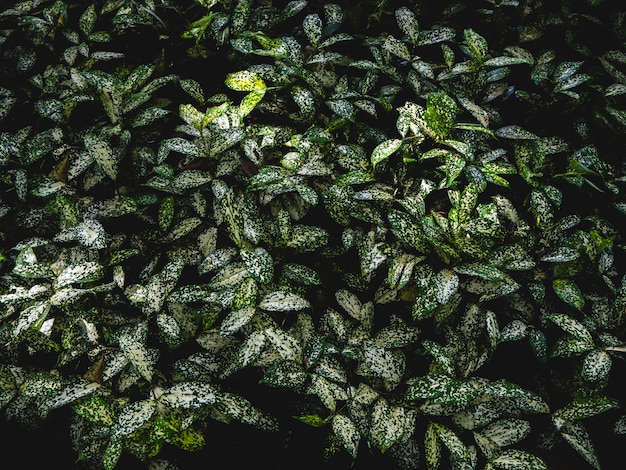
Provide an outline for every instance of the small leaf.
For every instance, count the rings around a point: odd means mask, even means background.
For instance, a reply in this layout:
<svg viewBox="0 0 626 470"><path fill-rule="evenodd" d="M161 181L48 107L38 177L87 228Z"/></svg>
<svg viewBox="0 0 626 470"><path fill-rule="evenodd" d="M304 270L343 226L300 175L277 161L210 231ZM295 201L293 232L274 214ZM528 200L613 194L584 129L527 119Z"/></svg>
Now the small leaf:
<svg viewBox="0 0 626 470"><path fill-rule="evenodd" d="M580 311L584 308L585 302L582 292L574 282L568 279L554 279L552 283L553 284L553 288L558 297L566 303Z"/></svg>
<svg viewBox="0 0 626 470"><path fill-rule="evenodd" d="M412 44L417 44L419 37L419 25L418 20L415 14L407 7L401 7L395 11L395 16L398 26L403 33L407 35Z"/></svg>
<svg viewBox="0 0 626 470"><path fill-rule="evenodd" d="M334 433L340 440L345 448L352 457L356 459L360 438L360 434L356 426L348 417L341 414L336 414L332 420L332 428Z"/></svg>
<svg viewBox="0 0 626 470"><path fill-rule="evenodd" d="M594 349L587 354L583 362L582 371L582 375L585 380L592 382L602 381L608 377L612 364L611 356L605 350Z"/></svg>
<svg viewBox="0 0 626 470"><path fill-rule="evenodd" d="M208 383L200 382L182 382L172 386L163 393L159 398L159 402L164 405L176 409L194 409L214 404L218 396L218 392L216 388Z"/></svg>
<svg viewBox="0 0 626 470"><path fill-rule="evenodd" d="M535 140L539 138L539 137L517 125L510 125L508 126L502 127L496 130L495 133L496 136L502 138L516 140Z"/></svg>
<svg viewBox="0 0 626 470"><path fill-rule="evenodd" d="M264 296L258 306L262 309L270 311L294 311L306 309L310 307L310 305L308 301L297 295L289 292L281 291L274 291Z"/></svg>
<svg viewBox="0 0 626 470"><path fill-rule="evenodd" d="M507 470L548 470L547 465L539 458L527 452L516 449L508 449L503 451L496 458L489 461L489 468L493 468Z"/></svg>
<svg viewBox="0 0 626 470"><path fill-rule="evenodd" d="M242 249L240 252L244 265L254 279L263 284L267 284L273 280L274 274L274 261L271 255L263 248L257 246L254 250Z"/></svg>
<svg viewBox="0 0 626 470"><path fill-rule="evenodd" d="M236 91L265 91L267 88L265 83L261 77L257 73L247 70L229 73L225 80L225 84L230 88Z"/></svg>
<svg viewBox="0 0 626 470"><path fill-rule="evenodd" d="M465 29L464 32L465 41L475 59L481 62L484 60L488 52L488 45L486 39L471 29Z"/></svg>
<svg viewBox="0 0 626 470"><path fill-rule="evenodd" d="M371 162L374 167L379 163L385 160L402 146L403 141L399 139L389 139L378 144L374 149L371 156Z"/></svg>

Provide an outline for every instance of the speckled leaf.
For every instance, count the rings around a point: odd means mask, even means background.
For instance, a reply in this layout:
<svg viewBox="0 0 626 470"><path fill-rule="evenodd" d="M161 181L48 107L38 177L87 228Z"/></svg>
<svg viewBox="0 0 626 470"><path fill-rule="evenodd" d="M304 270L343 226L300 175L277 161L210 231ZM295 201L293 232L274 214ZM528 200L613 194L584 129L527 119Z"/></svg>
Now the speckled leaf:
<svg viewBox="0 0 626 470"><path fill-rule="evenodd" d="M159 398L159 403L174 409L182 409L186 410L199 408L214 404L219 396L219 392L213 385L202 382L182 382L174 385L165 391Z"/></svg>
<svg viewBox="0 0 626 470"><path fill-rule="evenodd" d="M194 143L182 138L178 137L173 137L175 138L165 139L161 145L170 150L185 155L189 155L195 157L205 157L204 152Z"/></svg>
<svg viewBox="0 0 626 470"><path fill-rule="evenodd" d="M399 383L403 376L405 369L405 362L403 357L395 354L391 351L385 348L370 340L363 343L363 362L373 374L395 384Z"/></svg>
<svg viewBox="0 0 626 470"><path fill-rule="evenodd" d="M444 139L452 128L454 124L458 110L456 103L451 97L444 92L434 92L427 95L427 105L424 114L424 118L428 127L435 135L439 139Z"/></svg>
<svg viewBox="0 0 626 470"><path fill-rule="evenodd" d="M255 280L263 284L267 284L273 280L274 274L274 261L271 255L263 248L257 247L253 249L255 250L243 249L240 252L241 257L246 268Z"/></svg>
<svg viewBox="0 0 626 470"><path fill-rule="evenodd" d="M15 265L12 272L20 277L33 279L38 278L47 278L52 277L53 273L49 265L47 264L39 263L36 254L32 248L29 247L24 249L17 255Z"/></svg>
<svg viewBox="0 0 626 470"><path fill-rule="evenodd" d="M525 451L514 449L506 449L495 458L489 461L487 468L491 469L516 470L547 470L548 468L546 464L539 458Z"/></svg>
<svg viewBox="0 0 626 470"><path fill-rule="evenodd" d="M569 305L580 311L584 308L585 300L579 287L572 281L568 279L554 279L552 282L553 289L559 298Z"/></svg>
<svg viewBox="0 0 626 470"><path fill-rule="evenodd" d="M259 308L270 311L293 311L306 309L310 307L310 303L305 299L293 293L282 291L275 291L265 295L259 303Z"/></svg>
<svg viewBox="0 0 626 470"><path fill-rule="evenodd" d="M97 15L93 4L90 4L85 10L82 14L79 19L79 27L81 31L85 36L89 36L92 32L97 19Z"/></svg>
<svg viewBox="0 0 626 470"><path fill-rule="evenodd" d="M204 104L205 100L204 92L201 85L195 80L187 78L181 78L178 83L181 87L186 93L200 104Z"/></svg>
<svg viewBox="0 0 626 470"><path fill-rule="evenodd" d="M481 433L489 438L499 446L504 447L514 444L525 438L530 433L531 429L530 423L525 420L514 418L507 418L493 422L482 430Z"/></svg>
<svg viewBox="0 0 626 470"><path fill-rule="evenodd" d="M522 57L499 56L486 60L484 63L485 66L490 67L505 67L513 65L528 63L528 60Z"/></svg>
<svg viewBox="0 0 626 470"><path fill-rule="evenodd" d="M411 59L411 54L408 48L405 43L391 35L387 35L381 47L388 52L402 59L407 61Z"/></svg>
<svg viewBox="0 0 626 470"><path fill-rule="evenodd" d="M98 263L89 261L79 264L68 265L57 277L54 283L56 288L61 288L76 283L85 283L95 281L101 279L104 275L104 267Z"/></svg>
<svg viewBox="0 0 626 470"><path fill-rule="evenodd" d="M437 435L435 424L436 423L430 422L426 430L424 440L425 458L428 470L438 470L441 463L441 458L442 444Z"/></svg>
<svg viewBox="0 0 626 470"><path fill-rule="evenodd" d="M297 389L303 385L307 379L308 374L304 370L300 363L293 361L281 361L267 369L262 379L262 383L280 387L284 387L293 389Z"/></svg>
<svg viewBox="0 0 626 470"><path fill-rule="evenodd" d="M288 333L277 327L268 327L264 331L268 346L271 346L274 351L284 360L298 360L301 356L301 349L299 344L295 338Z"/></svg>
<svg viewBox="0 0 626 470"><path fill-rule="evenodd" d="M350 101L343 99L327 100L326 102L327 106L338 116L347 120L351 122L355 122L356 116L356 111L354 105Z"/></svg>
<svg viewBox="0 0 626 470"><path fill-rule="evenodd" d="M499 128L495 131L495 135L500 138L516 140L535 140L539 138L539 137L517 125L510 125Z"/></svg>
<svg viewBox="0 0 626 470"><path fill-rule="evenodd" d="M101 386L97 383L85 380L80 380L48 395L44 401L38 404L38 409L46 412L69 404L74 402L80 398L84 397L93 393Z"/></svg>
<svg viewBox="0 0 626 470"><path fill-rule="evenodd" d="M605 350L594 349L587 354L583 362L582 371L582 375L585 380L592 382L602 381L608 377L612 364L611 356Z"/></svg>
<svg viewBox="0 0 626 470"><path fill-rule="evenodd" d="M313 93L310 89L297 85L296 85L291 88L291 94L292 98L298 107L301 113L305 115L312 115L316 110L316 104L315 99Z"/></svg>
<svg viewBox="0 0 626 470"><path fill-rule="evenodd" d="M455 272L449 269L443 269L436 274L432 281L435 287L435 297L440 304L446 304L452 297L452 296L458 292L459 284L459 278Z"/></svg>
<svg viewBox="0 0 626 470"><path fill-rule="evenodd" d="M74 412L89 422L99 426L110 426L114 424L114 410L110 403L101 397L96 395L97 396L90 396L87 398L78 402L74 402L71 407Z"/></svg>
<svg viewBox="0 0 626 470"><path fill-rule="evenodd" d="M598 415L619 407L619 402L615 399L604 396L595 396L597 397L582 398L576 399L564 407L556 411L554 415L559 418L566 420L573 421L585 419Z"/></svg>
<svg viewBox="0 0 626 470"><path fill-rule="evenodd" d="M113 470L117 465L122 454L123 448L123 442L121 438L113 435L109 441L106 446L102 454L102 465L105 470Z"/></svg>
<svg viewBox="0 0 626 470"><path fill-rule="evenodd" d="M482 392L495 397L515 399L517 406L523 410L535 413L548 413L550 409L540 396L533 392L526 390L519 386L505 380L500 379L495 381L490 382L482 387Z"/></svg>
<svg viewBox="0 0 626 470"><path fill-rule="evenodd" d="M541 261L548 262L566 262L573 261L579 258L580 255L577 249L566 247L558 247L547 254L541 257Z"/></svg>
<svg viewBox="0 0 626 470"><path fill-rule="evenodd" d="M334 433L340 440L344 447L353 458L356 458L360 440L360 434L357 427L347 416L340 414L336 414L332 420L332 428Z"/></svg>
<svg viewBox="0 0 626 470"><path fill-rule="evenodd" d="M489 50L487 42L484 37L475 32L473 29L465 29L464 32L465 43L469 48L474 58L480 62L484 61L484 60L487 55Z"/></svg>
<svg viewBox="0 0 626 470"><path fill-rule="evenodd" d="M225 80L225 84L230 88L236 91L265 91L267 87L263 79L255 72L248 70L244 70L228 74Z"/></svg>
<svg viewBox="0 0 626 470"><path fill-rule="evenodd" d="M319 274L311 268L304 265L292 263L288 263L283 266L283 274L289 279L295 282L305 285L321 285L321 279Z"/></svg>
<svg viewBox="0 0 626 470"><path fill-rule="evenodd" d="M188 217L178 222L170 231L165 237L165 241L171 242L179 239L187 235L192 232L202 224L202 219L195 217Z"/></svg>
<svg viewBox="0 0 626 470"><path fill-rule="evenodd" d="M100 222L94 219L86 219L86 220L71 228L61 231L55 236L54 240L62 242L76 240L82 245L88 248L99 249L105 248L107 245L107 235L104 228Z"/></svg>
<svg viewBox="0 0 626 470"><path fill-rule="evenodd" d="M341 289L335 292L335 297L338 304L353 318L360 321L360 315L362 304L357 295L351 292L346 289Z"/></svg>
<svg viewBox="0 0 626 470"><path fill-rule="evenodd" d="M414 411L410 411L400 406L392 406L384 399L379 399L372 409L370 435L370 441L384 453L397 442L402 440L405 436L410 434L414 425L416 415Z"/></svg>
<svg viewBox="0 0 626 470"><path fill-rule="evenodd" d="M420 31L419 38L417 45L427 45L439 43L446 41L449 41L455 38L456 34L455 29L448 27L441 27L436 29Z"/></svg>
<svg viewBox="0 0 626 470"><path fill-rule="evenodd" d="M126 405L122 408L115 424L113 427L113 436L118 437L127 436L136 430L150 420L156 410L157 406L156 401L149 399L144 400L133 401Z"/></svg>
<svg viewBox="0 0 626 470"><path fill-rule="evenodd" d="M403 141L399 139L389 139L378 144L374 149L371 156L371 162L374 167L379 163L385 160L402 146Z"/></svg>
<svg viewBox="0 0 626 470"><path fill-rule="evenodd" d="M515 319L503 327L500 333L500 341L517 341L524 338L528 335L528 328L527 324L520 320Z"/></svg>
<svg viewBox="0 0 626 470"><path fill-rule="evenodd" d="M596 452L587 430L581 422L577 421L567 421L560 419L555 419L555 423L563 438L596 470L600 470L601 466Z"/></svg>
<svg viewBox="0 0 626 470"><path fill-rule="evenodd" d="M465 405L473 400L476 396L478 391L475 385L467 381L454 379L446 375L438 374L440 375L429 375L416 378L410 382L405 398L409 400L415 400L426 399L430 400L435 404L449 404L453 405L458 404Z"/></svg>
<svg viewBox="0 0 626 470"><path fill-rule="evenodd" d="M422 344L424 348L429 354L433 356L434 361L440 366L444 373L452 377L455 375L455 368L454 361L449 352L442 346L434 341L430 340L424 340Z"/></svg>
<svg viewBox="0 0 626 470"><path fill-rule="evenodd" d="M265 331L255 331L249 335L244 342L240 346L237 358L238 364L242 367L246 367L258 358L265 346L266 342Z"/></svg>
<svg viewBox="0 0 626 470"><path fill-rule="evenodd" d="M408 8L403 6L395 11L395 16L398 26L403 33L408 37L412 44L417 44L419 37L419 25L418 20L414 13Z"/></svg>
<svg viewBox="0 0 626 470"><path fill-rule="evenodd" d="M546 317L568 333L593 348L594 342L591 334L584 324L573 318L564 314L556 313L552 313Z"/></svg>
<svg viewBox="0 0 626 470"><path fill-rule="evenodd" d="M106 140L100 138L96 135L89 133L84 138L84 144L85 148L89 154L98 164L107 176L113 180L116 180L119 168L119 158L116 151L114 151Z"/></svg>
<svg viewBox="0 0 626 470"><path fill-rule="evenodd" d="M174 218L174 200L173 196L166 196L161 203L159 207L158 218L159 227L162 232L166 232L169 228Z"/></svg>
<svg viewBox="0 0 626 470"><path fill-rule="evenodd" d="M155 371L155 367L149 352L146 348L144 344L127 335L120 337L120 347L122 351L135 368L146 380L151 381Z"/></svg>
<svg viewBox="0 0 626 470"><path fill-rule="evenodd" d="M203 260L202 260L198 266L198 272L202 275L223 267L230 263L230 262L236 258L239 252L235 247L228 247L226 248L219 248L212 252Z"/></svg>
<svg viewBox="0 0 626 470"><path fill-rule="evenodd" d="M304 18L303 23L304 32L306 35L310 43L314 46L318 46L320 41L322 37L322 21L317 13L311 13Z"/></svg>
<svg viewBox="0 0 626 470"><path fill-rule="evenodd" d="M439 439L450 452L454 458L462 462L469 463L469 454L467 449L456 433L449 428L439 423L433 423L433 427L436 434Z"/></svg>
<svg viewBox="0 0 626 470"><path fill-rule="evenodd" d="M220 334L226 335L230 335L238 331L252 319L257 310L253 307L244 307L237 310L232 310L224 319L220 327Z"/></svg>
<svg viewBox="0 0 626 470"><path fill-rule="evenodd" d="M42 301L27 307L21 311L12 331L13 337L17 337L24 331L33 325L41 324L48 314L51 307L51 302L47 301Z"/></svg>

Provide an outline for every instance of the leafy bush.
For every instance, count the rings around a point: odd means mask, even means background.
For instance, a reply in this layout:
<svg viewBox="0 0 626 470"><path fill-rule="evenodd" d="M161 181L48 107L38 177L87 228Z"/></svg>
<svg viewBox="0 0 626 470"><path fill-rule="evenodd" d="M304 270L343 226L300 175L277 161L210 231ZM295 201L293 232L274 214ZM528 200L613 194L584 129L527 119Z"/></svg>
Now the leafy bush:
<svg viewBox="0 0 626 470"><path fill-rule="evenodd" d="M114 469L128 455L155 468L175 468L164 456L172 446L190 452L212 445L222 423L260 429L254 436L279 435L286 448L298 434L328 437L314 452L331 462L365 462L373 455L401 469L546 469L569 445L574 464L598 469L612 464L626 427L623 394L626 294L623 224L626 109L626 11L600 0L558 2L495 0L437 5L433 2L349 1L109 0L102 2L27 0L0 12L0 214L3 224L0 233L0 404L7 419L34 430L65 409L62 433L71 434L71 451L84 468Z"/></svg>

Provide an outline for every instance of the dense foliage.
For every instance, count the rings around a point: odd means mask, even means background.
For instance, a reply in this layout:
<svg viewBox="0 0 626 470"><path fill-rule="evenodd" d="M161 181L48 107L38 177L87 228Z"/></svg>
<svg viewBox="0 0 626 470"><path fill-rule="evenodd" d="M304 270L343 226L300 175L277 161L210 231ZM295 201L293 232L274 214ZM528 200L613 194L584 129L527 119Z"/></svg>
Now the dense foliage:
<svg viewBox="0 0 626 470"><path fill-rule="evenodd" d="M415 0L325 1L218 0L26 0L0 11L0 406L6 419L32 431L58 415L55 432L70 436L68 451L82 468L113 469L128 457L154 468L176 468L176 451L221 453L215 437L227 427L242 433L241 448L275 435L286 449L297 445L345 468L374 458L402 469L547 469L564 459L582 469L614 466L626 432L625 360L626 268L624 245L626 127L626 7L601 0L482 0L447 3ZM281 463L275 446L256 458Z"/></svg>

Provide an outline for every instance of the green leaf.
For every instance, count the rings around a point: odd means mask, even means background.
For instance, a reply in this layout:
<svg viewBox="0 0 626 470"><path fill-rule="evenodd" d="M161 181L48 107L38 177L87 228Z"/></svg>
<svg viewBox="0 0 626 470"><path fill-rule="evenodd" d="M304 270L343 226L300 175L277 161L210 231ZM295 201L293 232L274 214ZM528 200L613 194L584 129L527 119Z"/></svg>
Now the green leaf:
<svg viewBox="0 0 626 470"><path fill-rule="evenodd" d="M438 438L450 452L454 458L462 462L469 463L470 459L470 456L466 447L456 433L449 428L439 423L433 423L434 432L435 432Z"/></svg>
<svg viewBox="0 0 626 470"><path fill-rule="evenodd" d="M507 418L493 422L480 432L501 447L509 446L518 442L525 438L531 432L531 427L528 421L515 418Z"/></svg>
<svg viewBox="0 0 626 470"><path fill-rule="evenodd" d="M129 335L124 335L120 340L120 347L122 351L142 377L149 381L151 381L155 371L154 361L152 359L151 355L142 342L137 341Z"/></svg>
<svg viewBox="0 0 626 470"><path fill-rule="evenodd" d="M90 4L79 18L79 27L81 31L85 36L89 36L92 32L96 22L97 16L94 5Z"/></svg>
<svg viewBox="0 0 626 470"><path fill-rule="evenodd" d="M502 138L516 140L535 140L539 138L539 137L517 125L510 125L499 128L495 132L495 136Z"/></svg>
<svg viewBox="0 0 626 470"><path fill-rule="evenodd" d="M179 410L186 410L199 408L214 404L218 397L218 390L211 384L200 382L182 382L174 385L165 391L158 399L159 403L168 407Z"/></svg>
<svg viewBox="0 0 626 470"><path fill-rule="evenodd" d="M374 167L379 163L385 160L402 146L403 141L399 139L389 139L378 144L374 149L371 156L371 162Z"/></svg>
<svg viewBox="0 0 626 470"><path fill-rule="evenodd" d="M173 196L168 196L163 199L159 208L158 217L159 228L160 228L162 232L166 232L169 228L174 218L174 200Z"/></svg>
<svg viewBox="0 0 626 470"><path fill-rule="evenodd" d="M371 413L370 441L384 453L397 442L401 442L404 437L412 432L416 416L415 412L398 406L390 406L386 399L379 399L373 407Z"/></svg>
<svg viewBox="0 0 626 470"><path fill-rule="evenodd" d="M427 103L426 110L424 114L424 118L429 128L435 134L436 138L443 140L448 135L449 131L453 128L458 110L456 103L457 102L443 91L431 93L427 96Z"/></svg>
<svg viewBox="0 0 626 470"><path fill-rule="evenodd" d="M432 282L435 284L435 297L440 304L445 304L458 292L459 282L459 278L453 270L445 269L438 272L435 276Z"/></svg>
<svg viewBox="0 0 626 470"><path fill-rule="evenodd" d="M119 164L120 160L117 152L112 149L107 141L94 134L89 133L84 136L84 146L89 154L98 164L107 176L113 180L117 179L119 168Z"/></svg>
<svg viewBox="0 0 626 470"><path fill-rule="evenodd" d="M437 435L436 423L431 421L426 430L424 440L425 458L428 470L435 470L439 469L441 462L441 456L442 444Z"/></svg>
<svg viewBox="0 0 626 470"><path fill-rule="evenodd" d="M587 354L583 362L582 371L582 377L586 380L592 382L602 381L608 378L610 370L611 370L612 362L611 356L604 350L594 349Z"/></svg>
<svg viewBox="0 0 626 470"><path fill-rule="evenodd" d="M583 424L577 421L573 422L557 418L554 421L563 438L596 470L601 470L600 463L592 442L586 429Z"/></svg>
<svg viewBox="0 0 626 470"><path fill-rule="evenodd" d="M598 397L593 397L577 399L555 412L555 416L565 420L574 421L589 418L619 407L619 404L617 400L604 396L596 396Z"/></svg>
<svg viewBox="0 0 626 470"><path fill-rule="evenodd" d="M267 284L273 280L274 274L274 261L271 255L263 248L257 247L253 249L255 250L243 249L240 252L244 265L254 279L262 284Z"/></svg>
<svg viewBox="0 0 626 470"><path fill-rule="evenodd" d="M493 468L507 470L548 470L547 465L539 458L525 451L514 449L506 449L495 458L489 461L487 468Z"/></svg>
<svg viewBox="0 0 626 470"><path fill-rule="evenodd" d="M553 288L558 297L566 303L580 311L582 311L585 304L585 300L581 291L577 285L572 281L568 279L554 279L552 282Z"/></svg>
<svg viewBox="0 0 626 470"><path fill-rule="evenodd" d="M595 345L591 334L584 324L564 314L557 313L553 313L546 316L547 318L560 327L569 334L578 339L591 348Z"/></svg>
<svg viewBox="0 0 626 470"><path fill-rule="evenodd" d="M43 402L39 403L38 408L46 412L72 403L81 398L89 395L95 392L101 386L97 383L84 380L79 380L47 396Z"/></svg>
<svg viewBox="0 0 626 470"><path fill-rule="evenodd" d="M320 41L322 37L322 21L318 14L314 13L311 13L304 18L303 23L304 32L308 39L312 46L318 46Z"/></svg>
<svg viewBox="0 0 626 470"><path fill-rule="evenodd" d="M127 436L149 421L155 412L157 407L156 401L149 399L145 399L146 400L133 401L124 406L120 411L119 415L113 427L113 437L119 438L120 437Z"/></svg>
<svg viewBox="0 0 626 470"><path fill-rule="evenodd" d="M356 458L360 439L360 434L357 427L347 416L340 414L336 414L332 420L332 428L334 433L340 440L344 447L353 458Z"/></svg>
<svg viewBox="0 0 626 470"><path fill-rule="evenodd" d="M488 53L488 46L487 42L484 37L483 37L470 28L464 30L464 34L465 42L469 48L474 58L480 62L483 62L485 58Z"/></svg>
<svg viewBox="0 0 626 470"><path fill-rule="evenodd" d="M258 306L262 309L270 311L277 311L281 312L288 311L295 311L310 308L310 303L305 299L295 294L284 291L275 291L267 294L262 298Z"/></svg>
<svg viewBox="0 0 626 470"><path fill-rule="evenodd" d="M403 33L408 37L412 44L417 44L419 37L419 25L418 20L415 14L407 7L403 6L395 11L395 16L398 26Z"/></svg>
<svg viewBox="0 0 626 470"><path fill-rule="evenodd" d="M243 71L233 72L228 74L225 80L225 84L230 88L236 91L264 91L268 88L262 78L255 72L247 70L241 70Z"/></svg>

